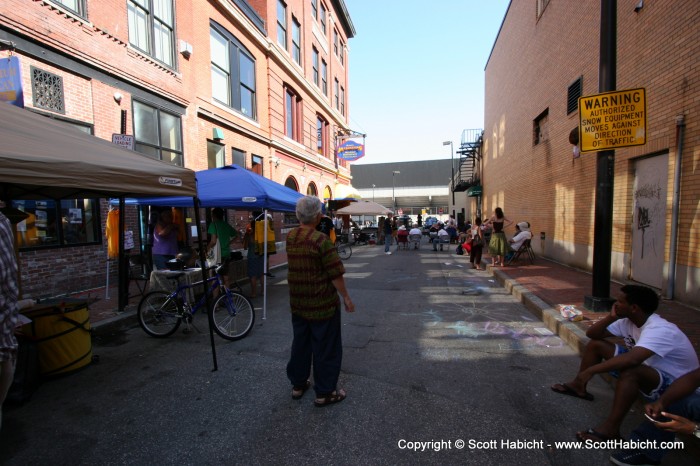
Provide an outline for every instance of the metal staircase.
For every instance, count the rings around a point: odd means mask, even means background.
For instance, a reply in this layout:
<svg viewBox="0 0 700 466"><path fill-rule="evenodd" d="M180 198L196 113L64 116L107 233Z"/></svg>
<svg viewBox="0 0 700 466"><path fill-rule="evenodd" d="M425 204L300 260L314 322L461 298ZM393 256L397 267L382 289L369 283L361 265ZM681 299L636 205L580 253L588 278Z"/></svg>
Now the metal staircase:
<svg viewBox="0 0 700 466"><path fill-rule="evenodd" d="M455 174L454 187L454 192L462 192L466 191L470 188L481 184L480 173L480 165L483 135L483 129L469 129L462 132L460 148L456 151L459 156L457 170Z"/></svg>

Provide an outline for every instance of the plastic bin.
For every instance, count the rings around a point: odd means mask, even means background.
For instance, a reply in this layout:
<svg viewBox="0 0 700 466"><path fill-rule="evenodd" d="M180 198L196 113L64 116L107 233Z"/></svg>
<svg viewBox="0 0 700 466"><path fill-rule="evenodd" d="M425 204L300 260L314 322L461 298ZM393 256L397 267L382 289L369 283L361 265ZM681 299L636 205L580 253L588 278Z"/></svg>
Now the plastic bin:
<svg viewBox="0 0 700 466"><path fill-rule="evenodd" d="M47 300L21 312L33 321L21 327L23 335L37 343L39 355L39 371L44 376L50 376L69 373L81 368L90 363L92 359L92 346L88 307L86 301L74 299Z"/></svg>

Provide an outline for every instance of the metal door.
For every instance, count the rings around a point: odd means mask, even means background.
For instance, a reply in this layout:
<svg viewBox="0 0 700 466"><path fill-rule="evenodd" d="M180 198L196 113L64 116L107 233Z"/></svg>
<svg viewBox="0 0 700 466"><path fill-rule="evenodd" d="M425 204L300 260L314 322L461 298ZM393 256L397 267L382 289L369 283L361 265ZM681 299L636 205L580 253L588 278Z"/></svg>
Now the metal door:
<svg viewBox="0 0 700 466"><path fill-rule="evenodd" d="M668 153L657 156L641 159L635 163L635 174L633 194L634 210L632 232L631 279L656 288L662 288L665 257L666 215L668 168Z"/></svg>

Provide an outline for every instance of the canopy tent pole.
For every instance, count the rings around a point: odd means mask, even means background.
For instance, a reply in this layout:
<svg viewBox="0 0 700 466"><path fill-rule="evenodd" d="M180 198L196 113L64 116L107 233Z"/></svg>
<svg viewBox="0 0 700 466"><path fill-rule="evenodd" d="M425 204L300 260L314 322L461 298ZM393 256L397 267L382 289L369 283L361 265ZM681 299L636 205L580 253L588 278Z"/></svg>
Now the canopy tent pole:
<svg viewBox="0 0 700 466"><path fill-rule="evenodd" d="M268 251L268 211L266 208L264 211L264 249L263 247L264 255L264 262L263 285L263 315L262 319L266 321L267 290L268 290L267 280L268 272L268 264L269 258L267 253Z"/></svg>
<svg viewBox="0 0 700 466"><path fill-rule="evenodd" d="M202 236L200 224L200 202L196 195L193 199L195 223L199 240L199 256L202 274L202 279L204 290L207 309L211 311L213 304L211 295L207 290L207 285L208 271L206 265L206 245L205 240ZM213 366L212 372L217 371L218 367L213 328L213 312L207 312L208 317L210 340L212 350Z"/></svg>
<svg viewBox="0 0 700 466"><path fill-rule="evenodd" d="M124 250L125 209L125 196L119 196L119 210L118 233L118 309L120 313L124 311L128 302L129 286L126 264L127 259Z"/></svg>

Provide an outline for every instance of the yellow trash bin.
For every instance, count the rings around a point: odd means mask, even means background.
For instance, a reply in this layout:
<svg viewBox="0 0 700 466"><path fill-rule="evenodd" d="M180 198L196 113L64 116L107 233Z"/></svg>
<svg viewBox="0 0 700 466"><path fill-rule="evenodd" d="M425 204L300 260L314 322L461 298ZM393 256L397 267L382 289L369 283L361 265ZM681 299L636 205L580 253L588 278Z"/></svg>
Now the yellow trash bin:
<svg viewBox="0 0 700 466"><path fill-rule="evenodd" d="M85 366L92 361L92 346L88 307L86 300L68 299L60 300L47 300L21 312L33 321L21 327L23 334L38 344L40 374L50 376L69 373Z"/></svg>

